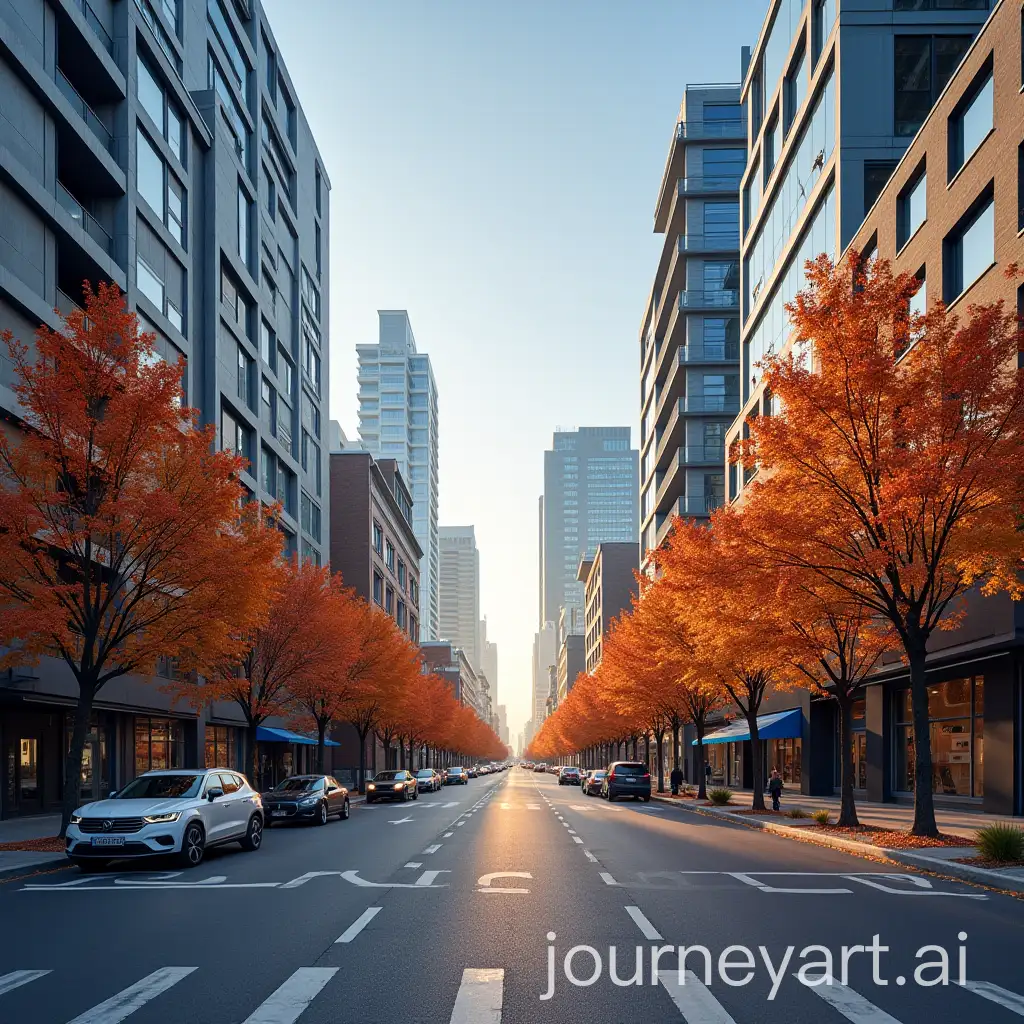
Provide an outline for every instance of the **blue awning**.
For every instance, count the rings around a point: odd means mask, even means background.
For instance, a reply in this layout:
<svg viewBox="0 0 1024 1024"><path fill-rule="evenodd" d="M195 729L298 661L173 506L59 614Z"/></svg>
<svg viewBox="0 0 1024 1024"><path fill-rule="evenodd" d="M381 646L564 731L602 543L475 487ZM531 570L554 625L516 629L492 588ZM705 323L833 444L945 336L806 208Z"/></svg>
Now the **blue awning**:
<svg viewBox="0 0 1024 1024"><path fill-rule="evenodd" d="M803 714L801 708L797 708L757 717L759 738L766 739L799 738L802 734L802 726ZM739 719L730 725L704 738L704 745L744 741L750 739L750 730L745 720ZM692 745L697 746L697 740L692 740Z"/></svg>
<svg viewBox="0 0 1024 1024"><path fill-rule="evenodd" d="M316 745L318 741L315 737L306 737L286 729L258 725L256 735L257 742L273 742L292 743L302 745ZM324 740L326 746L341 746L337 742L328 738Z"/></svg>

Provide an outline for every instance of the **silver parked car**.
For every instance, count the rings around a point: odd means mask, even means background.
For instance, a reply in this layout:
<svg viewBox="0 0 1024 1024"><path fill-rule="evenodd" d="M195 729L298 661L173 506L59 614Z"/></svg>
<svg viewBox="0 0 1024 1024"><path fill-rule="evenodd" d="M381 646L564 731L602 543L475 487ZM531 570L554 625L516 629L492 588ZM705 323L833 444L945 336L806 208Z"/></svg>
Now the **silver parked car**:
<svg viewBox="0 0 1024 1024"><path fill-rule="evenodd" d="M74 811L67 830L67 856L84 870L100 870L109 860L174 854L185 868L199 865L208 847L238 841L245 850L256 850L261 846L264 817L261 797L240 773L226 769L175 770L147 771L107 799L86 804Z"/></svg>

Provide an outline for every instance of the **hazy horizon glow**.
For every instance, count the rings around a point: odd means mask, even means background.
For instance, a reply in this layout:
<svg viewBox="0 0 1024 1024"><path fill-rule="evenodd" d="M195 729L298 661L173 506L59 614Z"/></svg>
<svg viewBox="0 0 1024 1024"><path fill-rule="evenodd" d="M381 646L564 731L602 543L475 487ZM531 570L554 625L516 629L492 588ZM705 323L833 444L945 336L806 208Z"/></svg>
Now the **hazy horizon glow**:
<svg viewBox="0 0 1024 1024"><path fill-rule="evenodd" d="M439 392L440 524L474 524L481 561L481 612L499 649L498 701L507 706L512 745L530 712L532 642L539 621L537 500L543 488L543 454L556 427L630 425L637 445L639 408L638 329L663 239L652 232L654 203L685 84L739 80L741 45L754 43L764 14L765 0L650 0L639 6L603 0L527 0L512 6L465 0L366 2L355 0L264 0L271 25L326 165L331 184L331 260L330 415L356 438L356 344L377 341L377 309L408 309L419 351L430 354Z"/></svg>

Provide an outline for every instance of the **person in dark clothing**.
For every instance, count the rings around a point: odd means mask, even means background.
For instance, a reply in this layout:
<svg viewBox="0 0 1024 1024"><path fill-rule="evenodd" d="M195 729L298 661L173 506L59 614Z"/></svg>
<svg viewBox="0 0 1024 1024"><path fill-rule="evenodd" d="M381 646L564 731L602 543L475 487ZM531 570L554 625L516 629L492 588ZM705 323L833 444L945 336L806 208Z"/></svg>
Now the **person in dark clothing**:
<svg viewBox="0 0 1024 1024"><path fill-rule="evenodd" d="M673 796L678 796L680 788L684 779L684 774L681 768L677 765L672 771L670 775L671 792Z"/></svg>
<svg viewBox="0 0 1024 1024"><path fill-rule="evenodd" d="M780 811L780 800L783 787L783 783L780 775L777 769L773 768L769 779L768 788L772 801L772 808L776 811Z"/></svg>

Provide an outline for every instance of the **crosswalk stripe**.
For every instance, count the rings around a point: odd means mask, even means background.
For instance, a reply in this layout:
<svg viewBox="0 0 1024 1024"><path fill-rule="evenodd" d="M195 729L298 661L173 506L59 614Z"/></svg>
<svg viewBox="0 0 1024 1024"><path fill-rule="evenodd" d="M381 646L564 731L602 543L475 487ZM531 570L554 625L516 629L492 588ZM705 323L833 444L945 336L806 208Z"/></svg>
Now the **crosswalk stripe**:
<svg viewBox="0 0 1024 1024"><path fill-rule="evenodd" d="M50 973L50 970L17 970L0 977L0 995L15 989L29 983Z"/></svg>
<svg viewBox="0 0 1024 1024"><path fill-rule="evenodd" d="M350 943L380 911L383 907L375 906L366 909L339 937L335 943Z"/></svg>
<svg viewBox="0 0 1024 1024"><path fill-rule="evenodd" d="M196 967L164 967L153 972L139 981L73 1019L69 1024L118 1024L137 1010L196 970Z"/></svg>
<svg viewBox="0 0 1024 1024"><path fill-rule="evenodd" d="M814 986L807 987L853 1024L900 1024L899 1021L872 1003L858 992L832 979L830 983L824 982Z"/></svg>
<svg viewBox="0 0 1024 1024"><path fill-rule="evenodd" d="M307 968L298 969L247 1018L244 1024L293 1024L335 974L339 968Z"/></svg>
<svg viewBox="0 0 1024 1024"><path fill-rule="evenodd" d="M1011 1011L1019 1016L1024 1016L1024 997L1014 992L1002 988L994 983L983 981L965 981L963 987L976 994Z"/></svg>
<svg viewBox="0 0 1024 1024"><path fill-rule="evenodd" d="M734 1020L722 1006L711 992L692 971L686 971L684 982L680 983L677 970L665 974L659 973L659 981L683 1016L687 1024L735 1024Z"/></svg>
<svg viewBox="0 0 1024 1024"><path fill-rule="evenodd" d="M661 941L663 937L637 906L628 906L624 909L637 925L644 937L645 938L652 941Z"/></svg>
<svg viewBox="0 0 1024 1024"><path fill-rule="evenodd" d="M501 1024L503 1001L503 987L504 973L503 969L479 969L465 968L449 1024Z"/></svg>

